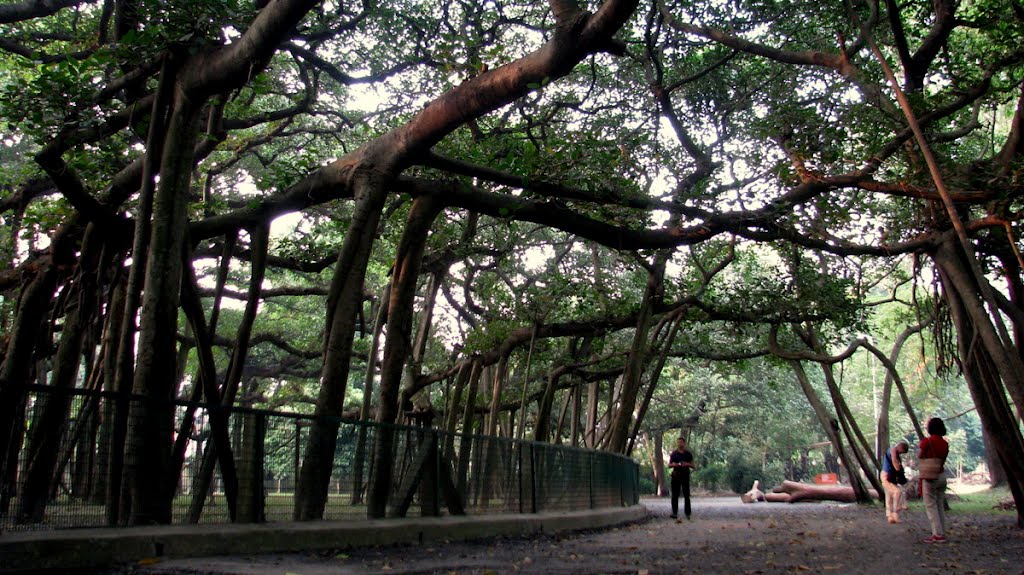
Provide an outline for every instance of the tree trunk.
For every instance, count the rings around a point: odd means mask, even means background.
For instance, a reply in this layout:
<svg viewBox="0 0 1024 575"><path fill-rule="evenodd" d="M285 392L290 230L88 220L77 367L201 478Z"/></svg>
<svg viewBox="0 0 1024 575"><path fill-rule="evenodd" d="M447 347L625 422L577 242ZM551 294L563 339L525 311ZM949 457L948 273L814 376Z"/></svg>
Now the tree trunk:
<svg viewBox="0 0 1024 575"><path fill-rule="evenodd" d="M660 497L665 497L669 495L669 491L668 487L664 461L664 456L663 433L659 432L645 434L651 439L651 461L654 474L654 480L656 487L656 494Z"/></svg>
<svg viewBox="0 0 1024 575"><path fill-rule="evenodd" d="M1024 309L1024 279L1022 275L1024 271L1021 267L1020 261L1013 254L1012 243L1014 239L1004 233L1000 234L994 231L997 236L1011 248L998 251L997 256L1005 271L1006 289L1010 304L1017 309ZM1024 359L1024 322L1013 321L1012 327L1013 331L1013 337L1018 355ZM1024 109L1024 97L1018 101L1018 120Z"/></svg>
<svg viewBox="0 0 1024 575"><path fill-rule="evenodd" d="M495 368L491 388L490 402L488 414L488 424L484 435L491 436L496 436L498 427L498 417L501 405L501 398L508 369L509 356L510 352L503 348L500 352L500 358Z"/></svg>
<svg viewBox="0 0 1024 575"><path fill-rule="evenodd" d="M64 228L54 237L51 247L51 261L41 269L21 292L13 328L0 371L0 452L4 457L0 464L0 510L6 511L14 495L20 449L25 428L24 418L27 395L25 385L31 379L36 347L40 342L46 320L60 277L59 267L73 262L76 238L70 225Z"/></svg>
<svg viewBox="0 0 1024 575"><path fill-rule="evenodd" d="M374 451L374 462L369 491L367 513L370 518L384 517L387 509L388 495L391 489L392 471L393 427L400 410L399 395L404 368L412 350L411 333L414 316L414 300L427 239L431 226L443 206L427 195L414 200L405 229L398 247L394 266L388 313L388 327L381 368L380 397L377 421L385 425L378 427Z"/></svg>
<svg viewBox="0 0 1024 575"><path fill-rule="evenodd" d="M471 362L471 366L468 384L466 404L463 413L462 431L463 435L459 443L456 478L457 486L457 491L463 498L463 507L467 503L466 499L468 483L468 474L473 442L467 436L472 435L476 399L483 370L482 361L479 355L473 354Z"/></svg>
<svg viewBox="0 0 1024 575"><path fill-rule="evenodd" d="M236 512L238 481L235 461L233 455L228 413L223 407L229 405L233 398L221 396L218 386L216 365L208 335L211 331L206 324L199 295L198 284L191 261L186 259L183 264L184 272L182 306L196 340L196 348L201 376L199 380L207 403L212 442L204 454L204 464L201 469L198 485L194 490L193 504L197 492L205 496L214 461L220 465L230 520L235 521ZM172 453L171 470L175 478L180 476L183 460ZM198 521L198 513L193 505L190 509L190 520Z"/></svg>
<svg viewBox="0 0 1024 575"><path fill-rule="evenodd" d="M904 346L909 337L919 332L932 323L934 317L929 317L916 325L907 327L897 337L894 342L888 358L878 357L885 364L886 370L879 407L879 418L877 423L875 453L876 458L880 462L891 443L889 417L892 387L895 381L903 403L904 408L916 431L919 439L924 437L919 421L912 407L896 368L896 364Z"/></svg>
<svg viewBox="0 0 1024 575"><path fill-rule="evenodd" d="M977 286L972 283L973 275L966 273L959 247L947 241L932 256L939 270L945 300L949 307L951 318L956 328L961 367L979 414L984 432L995 449L1006 475L1007 482L1016 505L1018 526L1024 527L1024 440L1005 395L1003 365L991 356L994 329L981 301ZM1000 344L995 353L1006 352ZM982 335L980 331L989 331L989 337Z"/></svg>
<svg viewBox="0 0 1024 575"><path fill-rule="evenodd" d="M89 224L83 244L76 283L67 287L74 301L70 301L53 367L51 382L54 393L39 397L38 401L43 405L39 418L32 426L27 447L25 475L15 520L20 523L36 523L42 521L51 492L58 455L61 451L61 441L69 419L71 396L67 391L75 386L81 365L84 341L96 303L95 299L99 258L102 247L97 228Z"/></svg>
<svg viewBox="0 0 1024 575"><path fill-rule="evenodd" d="M625 453L629 440L637 398L642 381L645 366L649 358L648 334L651 324L655 306L663 299L663 281L665 266L672 251L664 250L657 254L651 267L648 271L648 281L639 312L632 344L621 381L621 387L616 404L612 410L609 434L608 450L617 453Z"/></svg>
<svg viewBox="0 0 1024 575"><path fill-rule="evenodd" d="M220 306L215 305L211 314L211 324L207 327L202 323L203 315L201 309L194 309L191 315L193 322L193 332L209 334L206 338L196 337L200 354L204 395L209 405L214 406L210 411L210 421L214 441L204 452L190 503L188 520L192 523L198 523L211 485L215 461L219 462L230 516L235 518L237 479L227 428L226 411L219 410L216 406L231 407L235 402L249 348L252 329L262 297L262 286L265 275L269 245L269 230L265 225L250 230L251 269L245 309L236 332L235 343L223 385L218 389L212 354L208 354L209 343L216 331L214 323ZM220 275L226 275L229 252L225 251L221 264ZM189 279L195 302L198 295L197 286ZM254 514L249 513L247 520L260 520L261 513ZM180 469L184 462L180 460L175 462L175 466ZM193 275L189 266L189 277ZM202 367L208 363L210 368Z"/></svg>
<svg viewBox="0 0 1024 575"><path fill-rule="evenodd" d="M978 283L987 279L975 277L964 259L962 249L948 240L940 245L933 258L946 280L942 285L957 291L964 313L963 320L971 322L973 335L977 340L976 344L986 351L995 370L995 375L1015 404L1018 419L1024 412L1024 368L1018 351L1012 342L1006 342L1000 335L985 307L984 302L979 294L982 290ZM953 320L959 332L962 323Z"/></svg>
<svg viewBox="0 0 1024 575"><path fill-rule="evenodd" d="M103 355L103 387L106 392L113 392L116 377L117 347L118 337L123 324L125 297L126 277L121 274L120 270L115 274L107 308L106 327L102 343ZM94 469L93 492L90 503L97 505L107 503L110 460L110 446L113 442L114 400L107 398L101 401L100 420L97 442L97 461Z"/></svg>
<svg viewBox="0 0 1024 575"><path fill-rule="evenodd" d="M853 463L844 447L840 437L838 421L832 417L814 389L804 370L800 361L789 360L789 364L794 371L797 381L808 400L815 414L842 464L848 472L850 482L859 501L864 501L869 499L867 491L854 471L857 467Z"/></svg>
<svg viewBox="0 0 1024 575"><path fill-rule="evenodd" d="M194 426L196 405L202 398L203 387L200 383L203 377L201 369L192 376L193 386L188 398L190 403L186 406L180 419L173 454L175 461L172 465L175 469L183 469L187 447L192 438L192 430ZM222 248L207 333L204 341L208 343L215 339L224 289L230 268L231 257L237 242L238 230L226 235ZM205 488L208 487L209 479L204 479L213 473L212 461L208 465L205 457L198 467L198 476L194 478L193 484L201 487L193 488L189 516L190 522L197 522L202 509L202 501L206 498ZM183 381L188 358L191 348L183 342L179 349L179 381ZM186 334L194 333L190 326ZM204 473L208 467L210 473ZM184 265L191 265L189 261ZM197 496L200 501L197 505Z"/></svg>
<svg viewBox="0 0 1024 575"><path fill-rule="evenodd" d="M172 485L171 450L174 427L174 410L170 400L174 397L176 378L175 361L180 289L182 278L182 257L188 222L188 203L193 163L193 151L198 133L197 113L192 104L179 98L168 124L160 181L154 198L152 232L148 250L136 367L133 388L134 393L146 399L131 404L125 465L130 494L129 523L133 525L171 522Z"/></svg>
<svg viewBox="0 0 1024 575"><path fill-rule="evenodd" d="M437 296L439 290L445 275L443 271L431 273L429 282L423 298L424 304L420 315L418 327L416 331L416 337L412 351L412 355L418 365L424 357L431 330Z"/></svg>
<svg viewBox="0 0 1024 575"><path fill-rule="evenodd" d="M371 408L373 404L374 376L376 372L378 352L380 339L387 316L388 303L390 299L391 282L387 282L378 300L374 323L372 329L371 344L367 354L367 362L364 376L363 399L360 410L360 421L369 421L371 417ZM351 500L353 504L362 503L365 484L364 479L364 474L367 446L368 425L359 425L357 433L357 443L353 463L353 483Z"/></svg>
<svg viewBox="0 0 1024 575"><path fill-rule="evenodd" d="M527 360L524 369L522 389L519 410L519 419L514 438L520 440L524 438L525 432L527 408L527 392L529 388L531 366L536 340L538 327L535 323L531 338L527 356Z"/></svg>
<svg viewBox="0 0 1024 575"><path fill-rule="evenodd" d="M160 170L160 164L163 159L164 140L169 128L169 114L174 86L176 82L176 63L166 56L162 63L157 92L153 104L143 165L132 249L132 264L128 274L121 326L117 332L117 344L112 389L118 396L113 405L108 459L106 516L108 525L127 524L130 512L130 487L124 481L130 406L126 398L133 386L136 354L136 320L141 304L152 225L153 201L156 188L155 176Z"/></svg>
<svg viewBox="0 0 1024 575"><path fill-rule="evenodd" d="M483 434L488 437L484 442L483 467L479 476L482 482L481 496L481 506L488 507L499 473L499 443L490 439L498 435L499 429L501 399L505 380L508 374L508 366L511 350L504 347L499 350L500 356L499 361L492 371L490 403Z"/></svg>
<svg viewBox="0 0 1024 575"><path fill-rule="evenodd" d="M571 399L570 444L575 447L581 445L580 423L582 418L582 382L572 388ZM556 432L556 438L561 436L562 418L560 417L558 429ZM563 409L563 417L565 412Z"/></svg>
<svg viewBox="0 0 1024 575"><path fill-rule="evenodd" d="M586 423L583 432L583 441L585 447L593 449L597 445L598 417L598 405L599 381L592 381L587 386Z"/></svg>
<svg viewBox="0 0 1024 575"><path fill-rule="evenodd" d="M549 373L544 391L538 406L537 421L534 431L534 441L543 442L549 442L551 433L551 414L553 406L556 387L563 374L566 370L563 366L555 369Z"/></svg>
<svg viewBox="0 0 1024 575"><path fill-rule="evenodd" d="M682 322L682 314L683 308L680 308L674 318L666 318L670 324L667 333L657 347L657 355L654 368L650 370L646 392L637 413L632 432L629 439L627 454L632 454L636 437L640 433L640 429L659 381L661 373L668 358L674 341Z"/></svg>
<svg viewBox="0 0 1024 575"><path fill-rule="evenodd" d="M447 406L445 428L445 439L443 447L443 452L446 459L455 460L454 441L458 423L459 407L461 403L462 396L466 391L467 385L470 380L473 365L472 361L465 361L460 368L456 377L454 388Z"/></svg>
<svg viewBox="0 0 1024 575"><path fill-rule="evenodd" d="M266 416L262 413L245 412L236 416L242 427L241 440L239 444L239 479L236 517L239 522L258 523L265 521L264 472L265 454Z"/></svg>
<svg viewBox="0 0 1024 575"><path fill-rule="evenodd" d="M362 173L353 176L357 200L354 213L335 270L329 299L327 339L319 392L315 411L316 421L311 427L297 487L293 519L298 520L312 520L321 518L326 504L339 426L336 418L341 415L350 367L357 315L363 300L363 287L366 269L386 195L386 187L379 174Z"/></svg>
<svg viewBox="0 0 1024 575"><path fill-rule="evenodd" d="M91 393L83 397L78 417L75 422L77 429L70 442L64 441L67 450L72 454L66 462L70 467L71 497L87 501L91 494L99 421L98 414L100 399L99 395ZM98 362L103 360L96 357L97 343L96 325L103 325L93 317L82 346L83 379L86 389L93 391L99 390L102 371ZM95 316L102 303L97 298L90 302L90 315ZM61 470L59 465L54 477L61 476Z"/></svg>
<svg viewBox="0 0 1024 575"><path fill-rule="evenodd" d="M443 276L443 272L434 272L430 274L422 299L423 306L416 322L410 321L410 330L413 323L416 323L415 337L405 359L398 399L400 408L398 419L402 419L402 410L411 410L418 419L410 424L422 426L425 420L433 421L434 416L429 389L418 384L422 371L422 365L430 335L436 299ZM410 310L412 312L415 298L410 299ZM423 239L425 252L428 228ZM430 199L430 203L437 203L437 199Z"/></svg>
<svg viewBox="0 0 1024 575"><path fill-rule="evenodd" d="M1006 473L1002 465L1000 456L995 446L992 442L990 435L983 430L982 434L982 438L985 450L985 460L988 468L990 481L989 482L990 487L1000 487L1009 485Z"/></svg>
<svg viewBox="0 0 1024 575"><path fill-rule="evenodd" d="M876 470L882 469L880 463L876 460L868 460L873 457L873 451L860 430L835 380L831 365L820 364L835 408L838 415L838 421L847 439L850 451L858 464L857 468L846 467L851 477L851 485L857 495L859 503L868 503L871 498L858 478L855 482L854 476L858 468L877 493L884 493Z"/></svg>

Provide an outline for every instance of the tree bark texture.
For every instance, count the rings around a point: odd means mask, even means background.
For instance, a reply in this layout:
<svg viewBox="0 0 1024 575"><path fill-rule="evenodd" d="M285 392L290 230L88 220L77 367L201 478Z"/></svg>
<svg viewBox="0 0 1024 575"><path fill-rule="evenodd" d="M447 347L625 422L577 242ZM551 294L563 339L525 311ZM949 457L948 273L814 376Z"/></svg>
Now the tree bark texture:
<svg viewBox="0 0 1024 575"><path fill-rule="evenodd" d="M139 343L133 387L134 393L148 399L143 402L134 402L130 408L126 460L126 475L130 491L129 523L133 525L171 522L171 451L174 413L171 401L176 392L176 342L184 244L188 223L187 212L193 160L192 154L198 134L198 109L178 98L168 124L160 181L154 197L152 228L149 244L140 322Z"/></svg>
<svg viewBox="0 0 1024 575"><path fill-rule="evenodd" d="M387 282L377 301L371 338L364 377L363 400L360 409L359 419L364 422L371 421L371 409L373 405L374 385L374 377L377 372L378 352L382 331L387 319L387 311L390 299L391 282ZM365 483L363 478L366 465L368 426L360 425L357 432L357 443L353 463L353 483L351 500L353 504L361 503L364 498Z"/></svg>
<svg viewBox="0 0 1024 575"><path fill-rule="evenodd" d="M42 522L51 492L52 480L58 461L63 433L70 418L71 395L67 391L74 387L82 361L83 345L95 305L99 260L102 246L96 226L90 225L87 230L79 265L78 280L69 288L74 301L68 303L68 311L54 363L50 384L57 392L39 398L42 408L37 411L40 418L32 423L27 449L27 467L16 513L16 521L20 523Z"/></svg>
<svg viewBox="0 0 1024 575"><path fill-rule="evenodd" d="M978 287L971 282L972 274L966 274L958 245L947 242L932 256L940 272L944 297L957 332L957 339L963 373L976 406L985 433L995 450L1006 473L1008 485L1016 505L1018 526L1024 527L1024 440L1005 395L1007 380L1004 363L994 359L1006 351L998 341L992 337L994 330L979 293ZM981 332L988 332L990 337L985 337Z"/></svg>
<svg viewBox="0 0 1024 575"><path fill-rule="evenodd" d="M10 341L0 369L0 453L5 457L0 463L0 508L7 509L14 490L14 484L24 429L26 396L25 385L31 382L35 351L46 326L57 285L72 263L77 242L73 227L67 226L52 240L50 261L30 280L22 291Z"/></svg>
<svg viewBox="0 0 1024 575"><path fill-rule="evenodd" d="M336 306L328 315L330 322L316 410L317 423L311 427L297 487L293 517L297 520L314 520L322 517L327 498L327 492L337 439L338 422L335 418L341 416L348 377L357 316L363 300L363 282L380 215L386 196L385 185L376 175L367 173L354 176L359 181L355 185L359 192L355 210L334 273L343 279L334 281L340 287L337 293Z"/></svg>
<svg viewBox="0 0 1024 575"><path fill-rule="evenodd" d="M656 255L649 271L647 285L641 305L633 340L623 376L618 401L614 404L610 422L608 450L617 453L626 453L633 420L637 397L640 389L646 364L650 353L648 338L655 307L663 298L663 282L666 262L670 256L670 251L661 251Z"/></svg>
<svg viewBox="0 0 1024 575"><path fill-rule="evenodd" d="M800 361L789 360L789 364L794 371L798 384L809 402L825 433L836 452L843 466L848 472L850 482L852 486L860 484L859 488L853 487L855 493L857 493L858 500L863 500L867 492L855 471L858 467L850 457L840 437L838 421L831 415L813 387Z"/></svg>
<svg viewBox="0 0 1024 575"><path fill-rule="evenodd" d="M372 518L385 516L393 474L393 462L390 455L393 448L394 429L390 426L396 422L401 408L399 404L400 388L405 365L412 353L412 326L414 319L414 305L420 270L430 229L441 208L440 204L430 198L417 198L413 203L406 226L398 247L394 266L388 313L388 328L385 340L381 370L380 397L377 421L386 425L377 428L373 472L371 476L367 513Z"/></svg>

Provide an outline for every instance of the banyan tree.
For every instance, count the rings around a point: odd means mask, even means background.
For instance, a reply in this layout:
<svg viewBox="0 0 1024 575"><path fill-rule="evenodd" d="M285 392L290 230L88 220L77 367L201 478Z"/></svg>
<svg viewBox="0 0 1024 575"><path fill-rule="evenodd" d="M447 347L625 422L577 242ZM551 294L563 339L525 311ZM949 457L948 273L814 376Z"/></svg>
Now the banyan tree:
<svg viewBox="0 0 1024 575"><path fill-rule="evenodd" d="M168 399L193 399L212 406L305 404L318 418L301 453L293 518L322 518L341 417L430 426L631 453L667 364L685 358L729 362L763 355L786 365L844 465L869 484L879 463L835 379L835 365L856 351L874 354L886 365L887 386L906 396L895 361L906 338L926 332L942 367L963 376L984 428L992 467L1000 469L1020 511L1024 502L1023 262L1019 243L1024 143L1024 6L1017 0L702 2L685 1L401 2L285 0L24 0L0 4L0 211L4 232L0 245L0 513L39 521L69 458L59 429L73 414L65 394L30 400L29 387L100 390L117 399L94 412L95 462L90 497L104 503L109 524L168 523L189 427ZM912 317L891 356L861 335L872 282L891 281L896 269L915 285ZM234 507L237 467L226 410L212 409L204 468L218 470ZM392 445L383 432L368 455L367 513L382 517L390 494ZM918 419L915 406L902 400L892 405Z"/></svg>

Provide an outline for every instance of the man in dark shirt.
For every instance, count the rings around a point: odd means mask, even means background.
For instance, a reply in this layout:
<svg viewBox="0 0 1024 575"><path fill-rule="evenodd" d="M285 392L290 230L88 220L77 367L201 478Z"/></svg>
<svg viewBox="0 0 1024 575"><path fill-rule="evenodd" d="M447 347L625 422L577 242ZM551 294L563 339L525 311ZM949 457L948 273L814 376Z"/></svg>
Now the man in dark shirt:
<svg viewBox="0 0 1024 575"><path fill-rule="evenodd" d="M672 512L671 516L674 520L678 515L678 500L681 492L684 498L684 513L687 519L690 519L691 512L690 493L690 473L694 466L692 453L686 449L687 444L686 439L681 436L677 439L677 448L670 455L668 464L671 471L671 496Z"/></svg>

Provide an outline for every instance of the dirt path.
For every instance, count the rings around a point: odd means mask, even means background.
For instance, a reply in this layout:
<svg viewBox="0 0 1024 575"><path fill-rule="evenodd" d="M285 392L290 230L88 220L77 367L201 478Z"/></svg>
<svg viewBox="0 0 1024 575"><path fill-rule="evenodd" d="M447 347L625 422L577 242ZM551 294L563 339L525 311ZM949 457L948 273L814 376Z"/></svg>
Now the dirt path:
<svg viewBox="0 0 1024 575"><path fill-rule="evenodd" d="M557 536L492 539L478 542L416 547L387 547L332 553L221 557L180 560L119 571L147 575L295 575L438 574L477 575L515 573L544 574L629 574L649 575L675 573L740 574L822 573L881 575L927 573L1024 575L1024 531L1015 528L1011 515L970 515L952 512L948 544L928 545L921 541L928 534L926 517L918 506L906 514L904 524L887 525L881 507L815 503L743 505L737 498L695 498L692 521L669 519L668 500L646 500L653 517L644 522L606 531Z"/></svg>

